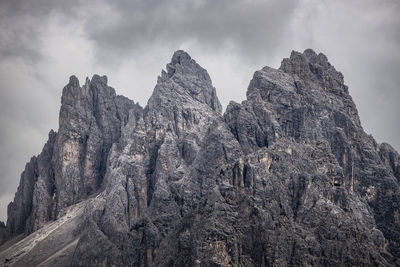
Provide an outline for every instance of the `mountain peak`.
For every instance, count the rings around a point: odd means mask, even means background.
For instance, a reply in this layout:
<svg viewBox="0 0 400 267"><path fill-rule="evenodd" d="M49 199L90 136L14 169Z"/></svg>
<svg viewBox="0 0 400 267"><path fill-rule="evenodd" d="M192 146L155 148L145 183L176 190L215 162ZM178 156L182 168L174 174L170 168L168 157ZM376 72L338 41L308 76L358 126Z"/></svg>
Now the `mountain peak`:
<svg viewBox="0 0 400 267"><path fill-rule="evenodd" d="M174 98L172 91L176 92L180 95L187 94L194 99L198 101L206 104L219 113L222 111L222 107L217 97L215 88L213 87L211 79L207 71L202 67L186 52L182 50L177 50L173 55L170 63L166 64L167 72L163 71L155 89L152 98L160 94L161 94L166 98Z"/></svg>
<svg viewBox="0 0 400 267"><path fill-rule="evenodd" d="M170 63L168 63L166 67L168 76L170 78L174 75L178 65L184 65L182 64L189 65L191 60L191 59L190 55L186 52L182 50L179 50L175 51L171 59Z"/></svg>
<svg viewBox="0 0 400 267"><path fill-rule="evenodd" d="M173 57L172 55L171 63L175 64L177 63L181 63L182 61L186 61L191 60L191 57L186 51L182 50L178 50L174 52Z"/></svg>
<svg viewBox="0 0 400 267"><path fill-rule="evenodd" d="M79 80L75 75L71 75L69 79L69 81L68 85L70 85L72 87L77 87L81 86L79 84Z"/></svg>
<svg viewBox="0 0 400 267"><path fill-rule="evenodd" d="M303 53L296 51L292 50L290 57L288 58L283 59L280 69L285 71L286 72L291 72L293 75L293 66L296 70L296 68L305 67L310 64L314 65L318 65L322 67L325 71L326 70L333 67L329 62L327 56L322 53L317 54L313 49L307 48Z"/></svg>
<svg viewBox="0 0 400 267"><path fill-rule="evenodd" d="M322 53L317 54L316 52L311 49L307 49L302 53L292 50L290 57L283 60L279 69L290 75L296 75L306 87L309 87L311 83L316 84L322 89L333 93L340 96L349 97L347 86L344 83L344 78L341 72L337 71L330 63L327 57Z"/></svg>
<svg viewBox="0 0 400 267"><path fill-rule="evenodd" d="M204 72L205 70L192 59L190 55L186 52L182 50L176 50L171 58L171 62L167 64L167 73L170 78L176 73L174 72L189 73Z"/></svg>
<svg viewBox="0 0 400 267"><path fill-rule="evenodd" d="M91 81L93 82L91 83L100 83L106 85L107 85L108 81L108 79L106 75L101 76L97 74L94 74Z"/></svg>

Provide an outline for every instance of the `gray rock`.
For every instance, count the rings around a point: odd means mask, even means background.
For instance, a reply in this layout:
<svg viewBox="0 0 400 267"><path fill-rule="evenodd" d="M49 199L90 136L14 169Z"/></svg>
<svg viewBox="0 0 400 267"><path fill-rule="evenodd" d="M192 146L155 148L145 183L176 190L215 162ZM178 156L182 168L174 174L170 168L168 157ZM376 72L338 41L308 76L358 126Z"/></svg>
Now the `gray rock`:
<svg viewBox="0 0 400 267"><path fill-rule="evenodd" d="M6 241L7 237L7 230L6 226L4 222L0 221L0 244L2 244Z"/></svg>
<svg viewBox="0 0 400 267"><path fill-rule="evenodd" d="M399 190L400 156L390 145L377 143L363 131L356 108L341 74L329 62L326 56L307 49L304 53L292 52L290 58L283 60L279 70L266 67L256 72L248 88L246 100L241 103L231 102L222 116L220 104L208 73L184 51L177 51L161 75L145 108L115 94L105 77L95 76L82 87L74 76L63 92L59 132L51 134L43 152L27 165L14 201L10 206L7 227L11 237L22 231L29 233L62 216L68 206L83 200L85 207L71 236L79 236L79 241L58 261L55 256L43 262L69 262L72 266L267 266L312 265L391 266L400 264L400 239ZM63 233L69 230L60 226Z"/></svg>
<svg viewBox="0 0 400 267"><path fill-rule="evenodd" d="M135 106L133 102L121 96L116 96L115 90L107 85L107 78L94 75L91 81L87 78L85 86L80 87L78 79L72 75L68 84L64 87L62 97L58 133L51 131L49 135L49 140L40 155L31 159L21 177L20 184L14 200L9 206L7 227L10 236L22 233L29 234L42 227L45 223L62 215L64 208L86 198L100 189L105 172L106 162L111 145L119 140L121 133L121 128L128 120L129 110Z"/></svg>
<svg viewBox="0 0 400 267"><path fill-rule="evenodd" d="M133 106L133 102L129 101L118 100L115 90L107 85L107 77L103 76L94 75L91 81L87 78L85 86L80 87L79 82L76 77L72 76L68 85L63 89L62 104L60 112L60 124L54 151L55 184L57 189L56 194L56 199L57 203L56 214L63 208L85 198L97 190L101 185L105 172L105 168L108 152L114 142L118 141L120 136L121 126L125 123L129 107ZM122 105L118 108L117 103Z"/></svg>

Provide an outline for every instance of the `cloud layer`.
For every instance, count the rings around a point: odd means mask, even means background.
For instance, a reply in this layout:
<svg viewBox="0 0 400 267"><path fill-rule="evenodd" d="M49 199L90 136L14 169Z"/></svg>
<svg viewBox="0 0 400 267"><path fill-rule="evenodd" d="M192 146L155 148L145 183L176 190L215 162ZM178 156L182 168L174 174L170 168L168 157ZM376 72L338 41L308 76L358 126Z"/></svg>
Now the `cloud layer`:
<svg viewBox="0 0 400 267"><path fill-rule="evenodd" d="M380 142L388 142L400 150L400 127L398 123L400 108L397 102L400 97L400 5L397 0L374 1L370 0L336 1L305 0L301 1L199 0L191 1L167 0L127 1L85 1L75 0L65 1L37 0L2 0L0 6L0 221L5 219L7 202L11 201L19 181L19 176L30 157L39 153L51 128L57 129L61 90L71 74L77 75L81 80L95 73L106 74L109 78L109 82L119 93L145 105L153 89L157 77L176 49L185 49L204 67L209 71L222 104L226 106L230 100L240 101L245 98L245 91L254 71L266 65L278 67L282 58L289 56L291 50L301 51L310 47L327 55L332 64L343 73L351 94L358 108L364 128Z"/></svg>

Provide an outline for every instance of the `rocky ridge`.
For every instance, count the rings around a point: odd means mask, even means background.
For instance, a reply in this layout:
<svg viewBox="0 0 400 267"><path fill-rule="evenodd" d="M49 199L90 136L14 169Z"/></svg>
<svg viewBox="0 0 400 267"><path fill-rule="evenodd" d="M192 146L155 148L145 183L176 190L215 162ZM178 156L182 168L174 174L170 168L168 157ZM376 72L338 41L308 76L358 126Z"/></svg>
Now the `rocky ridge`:
<svg viewBox="0 0 400 267"><path fill-rule="evenodd" d="M55 225L60 233L70 233L71 240L56 246L59 252L50 258L34 258L44 266L56 264L78 266L242 266L341 265L388 266L400 265L400 226L399 205L400 156L389 144L379 144L363 131L355 105L344 82L343 75L330 64L326 56L307 49L304 53L292 52L290 58L284 59L279 69L265 68L255 72L247 91L247 99L241 103L230 102L224 114L208 73L184 51L176 51L159 80L145 108L124 97L116 95L114 89L107 85L107 78L95 75L83 85L73 75L63 91L58 133L50 131L49 139L40 155L31 159L22 175L14 201L9 205L8 214L6 229L8 239L21 234L28 235ZM22 264L36 253L10 256L0 246L0 258L5 260L4 264ZM53 223L64 219L72 215L75 228ZM68 211L77 205L82 205L83 212L69 215ZM51 246L51 242L45 238L38 245ZM22 246L29 241L28 236L15 246Z"/></svg>

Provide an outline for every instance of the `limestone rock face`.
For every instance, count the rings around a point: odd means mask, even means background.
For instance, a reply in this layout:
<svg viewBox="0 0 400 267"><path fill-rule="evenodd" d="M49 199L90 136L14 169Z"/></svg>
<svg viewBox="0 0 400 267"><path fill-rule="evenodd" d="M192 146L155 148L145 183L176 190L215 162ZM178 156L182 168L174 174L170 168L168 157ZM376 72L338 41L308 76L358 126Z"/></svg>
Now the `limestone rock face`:
<svg viewBox="0 0 400 267"><path fill-rule="evenodd" d="M220 114L221 108L208 74L185 52L177 50L167 68L169 73L163 72L145 109L141 112L133 110L128 122L122 130L123 134L119 143L114 145L110 153L107 172L104 181L105 190L97 198L96 209L89 207L88 212L95 210L94 215L82 223L90 229L91 235L84 235L78 244L73 265L82 266L99 262L112 262L121 266L129 262L133 265L164 265L166 259L158 253L160 245L168 245L168 237L185 218L191 216L201 200L212 193L217 184L215 177L241 153L239 144L232 135ZM87 249L88 243L93 245L99 242L108 243L110 254L105 255L103 249L90 250L90 256Z"/></svg>
<svg viewBox="0 0 400 267"><path fill-rule="evenodd" d="M153 94L144 108L123 97L117 96L105 77L95 76L83 86L73 76L63 92L59 132L52 132L42 153L27 164L13 203L9 205L7 228L9 238L21 232L30 233L46 225L43 229L50 229L48 222L70 218L65 208L81 205L83 209L79 216L70 220L79 223L73 229L71 242L54 255L42 262L44 266L60 262L76 266L261 266L316 265L391 266L400 264L400 190L400 156L390 145L377 143L363 131L357 112L341 73L331 66L326 56L307 49L304 53L292 52L278 70L267 67L255 72L247 91L247 99L241 103L230 102L224 114L208 73L184 51L177 51L157 81ZM0 248L0 256L16 264L29 261L34 253L11 257ZM72 231L58 223L60 233ZM38 244L44 247L52 242L46 239Z"/></svg>
<svg viewBox="0 0 400 267"><path fill-rule="evenodd" d="M107 77L103 76L94 75L91 81L87 80L85 85L79 87L79 82L76 77L72 76L68 85L63 89L62 104L60 112L59 132L58 132L54 154L55 184L57 189L56 193L57 211L78 201L86 197L97 190L100 186L105 173L105 169L107 157L112 144L118 140L121 134L121 127L126 121L128 116L127 111L133 106L132 102L122 97L116 96L115 90L107 85Z"/></svg>
<svg viewBox="0 0 400 267"><path fill-rule="evenodd" d="M70 76L70 80L63 90L59 120L59 130L57 134L52 130L49 134L49 139L40 155L31 159L21 177L20 184L14 200L8 207L8 219L7 226L9 234L30 233L42 227L44 223L57 218L64 208L86 198L100 188L105 172L106 162L111 145L119 139L121 134L121 126L127 122L129 110L134 107L134 103L126 98L115 94L115 90L107 85L107 78L94 75L92 80L87 79L85 85L80 88L78 79L74 76Z"/></svg>

